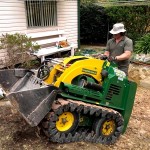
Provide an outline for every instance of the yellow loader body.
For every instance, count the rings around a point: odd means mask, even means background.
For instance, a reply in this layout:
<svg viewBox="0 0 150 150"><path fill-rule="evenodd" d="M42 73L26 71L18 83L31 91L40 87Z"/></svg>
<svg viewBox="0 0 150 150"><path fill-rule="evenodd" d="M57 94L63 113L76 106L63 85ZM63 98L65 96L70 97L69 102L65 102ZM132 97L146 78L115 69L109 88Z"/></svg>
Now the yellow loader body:
<svg viewBox="0 0 150 150"><path fill-rule="evenodd" d="M51 71L49 77L44 81L48 84L54 84L54 86L59 87L59 86L61 82L71 84L73 79L76 77L80 75L85 75L90 76L96 80L97 82L97 83L101 84L102 79L101 74L102 69L104 62L104 60L100 60L92 58L93 57L77 56L72 56L74 57L65 58L63 62L54 66L54 67ZM79 60L81 61L78 61Z"/></svg>

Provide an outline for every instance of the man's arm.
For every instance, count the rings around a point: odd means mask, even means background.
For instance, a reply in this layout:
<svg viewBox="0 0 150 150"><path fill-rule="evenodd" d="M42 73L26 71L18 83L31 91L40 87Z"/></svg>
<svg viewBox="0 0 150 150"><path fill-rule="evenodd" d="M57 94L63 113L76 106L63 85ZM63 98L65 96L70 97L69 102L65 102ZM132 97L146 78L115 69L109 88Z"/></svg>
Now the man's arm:
<svg viewBox="0 0 150 150"><path fill-rule="evenodd" d="M127 50L122 54L120 55L115 57L115 59L119 61L129 59L131 56L132 52L128 50Z"/></svg>
<svg viewBox="0 0 150 150"><path fill-rule="evenodd" d="M124 52L124 53L120 55L115 57L117 59L115 60L121 61L122 60L126 60L130 58L132 54L133 48L133 41L131 39L127 39L129 40L125 43Z"/></svg>

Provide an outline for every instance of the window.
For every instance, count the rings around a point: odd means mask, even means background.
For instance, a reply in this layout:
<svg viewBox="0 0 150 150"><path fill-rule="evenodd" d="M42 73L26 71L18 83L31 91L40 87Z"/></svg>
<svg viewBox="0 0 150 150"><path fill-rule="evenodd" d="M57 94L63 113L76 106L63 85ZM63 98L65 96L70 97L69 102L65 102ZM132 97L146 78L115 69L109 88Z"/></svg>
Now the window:
<svg viewBox="0 0 150 150"><path fill-rule="evenodd" d="M40 27L53 26L57 26L57 2L55 1L36 0L31 0L29 1L25 1L26 12L27 22L28 27Z"/></svg>

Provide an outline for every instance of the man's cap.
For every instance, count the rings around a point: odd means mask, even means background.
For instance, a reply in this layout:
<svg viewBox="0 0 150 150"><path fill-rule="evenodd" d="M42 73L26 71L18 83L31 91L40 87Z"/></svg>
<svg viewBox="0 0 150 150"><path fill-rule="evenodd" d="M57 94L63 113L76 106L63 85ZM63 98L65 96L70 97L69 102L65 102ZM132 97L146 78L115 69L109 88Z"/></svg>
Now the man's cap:
<svg viewBox="0 0 150 150"><path fill-rule="evenodd" d="M113 29L109 32L112 34L116 34L127 31L124 29L124 24L122 23L117 23L113 25Z"/></svg>

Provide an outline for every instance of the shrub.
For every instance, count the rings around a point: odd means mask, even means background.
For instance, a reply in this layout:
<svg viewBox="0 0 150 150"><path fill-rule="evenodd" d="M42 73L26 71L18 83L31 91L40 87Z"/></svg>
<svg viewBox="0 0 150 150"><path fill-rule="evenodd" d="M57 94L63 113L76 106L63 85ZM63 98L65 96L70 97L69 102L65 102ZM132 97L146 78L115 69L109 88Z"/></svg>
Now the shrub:
<svg viewBox="0 0 150 150"><path fill-rule="evenodd" d="M107 29L108 31L107 22L107 17L104 11L104 8L100 6L92 4L93 3L89 3L87 4L82 4L80 7L80 31L81 41L82 45L84 43L89 44L106 43L107 39Z"/></svg>
<svg viewBox="0 0 150 150"><path fill-rule="evenodd" d="M150 7L149 5L145 5L133 6L132 5L126 6L116 6L104 7L100 6L100 3L96 5L95 5L91 3L81 3L80 10L80 28L81 44L91 44L96 43L105 44L109 38L111 38L112 34L108 34L111 29L112 29L113 25L114 24L118 22L123 22L125 25L126 30L127 28L127 36L131 38L134 42L143 35L149 32L150 32Z"/></svg>
<svg viewBox="0 0 150 150"><path fill-rule="evenodd" d="M39 49L41 47L37 44L32 42L30 37L28 37L24 34L16 33L14 34L8 34L2 35L2 37L0 39L0 52L6 51L5 61L4 59L3 62L2 62L5 67L10 68L14 68L16 64L21 63L27 63L31 58L30 51L35 51Z"/></svg>
<svg viewBox="0 0 150 150"><path fill-rule="evenodd" d="M150 53L150 33L143 35L140 39L135 42L134 52L138 54L143 53L141 54L146 54Z"/></svg>
<svg viewBox="0 0 150 150"><path fill-rule="evenodd" d="M114 23L118 22L122 22L124 23L127 30L127 33L130 38L134 41L138 40L141 36L149 32L150 30L149 25L150 27L150 7L148 5L134 6L130 5L132 6L117 6L107 7L106 10L107 14L110 18L110 21ZM112 25L112 24L110 25L111 27Z"/></svg>

